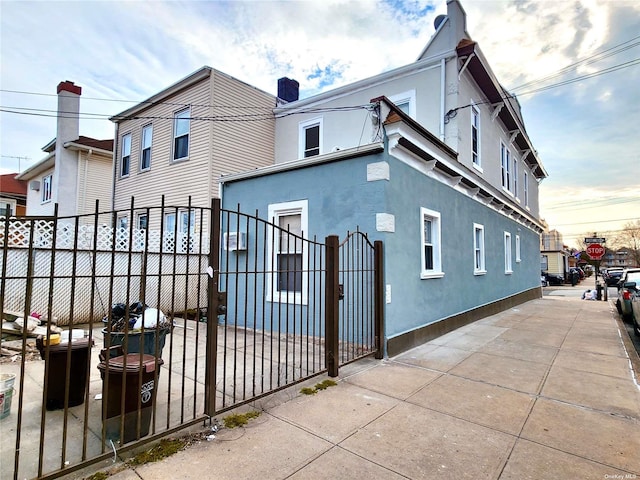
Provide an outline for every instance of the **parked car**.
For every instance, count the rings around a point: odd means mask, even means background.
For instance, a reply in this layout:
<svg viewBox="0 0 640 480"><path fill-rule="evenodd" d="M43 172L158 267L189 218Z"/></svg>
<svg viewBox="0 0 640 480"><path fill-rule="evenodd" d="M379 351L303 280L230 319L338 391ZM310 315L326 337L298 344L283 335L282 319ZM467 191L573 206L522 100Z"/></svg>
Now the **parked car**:
<svg viewBox="0 0 640 480"><path fill-rule="evenodd" d="M545 278L548 285L563 285L564 283L564 278L562 275L558 274L553 274L546 272L542 272L542 276Z"/></svg>
<svg viewBox="0 0 640 480"><path fill-rule="evenodd" d="M543 274L541 274L541 279L540 277L541 282L541 286L544 287L548 286L548 283L545 275Z"/></svg>
<svg viewBox="0 0 640 480"><path fill-rule="evenodd" d="M632 315L631 304L631 298L635 290L635 284L632 289L629 284L634 283L640 283L640 268L625 269L618 284L618 297L616 303L616 308L624 320L631 320Z"/></svg>
<svg viewBox="0 0 640 480"><path fill-rule="evenodd" d="M635 334L640 337L640 282L628 282L626 286L631 293L631 320Z"/></svg>
<svg viewBox="0 0 640 480"><path fill-rule="evenodd" d="M607 286L616 286L620 280L624 269L620 267L611 267L604 272L603 277Z"/></svg>

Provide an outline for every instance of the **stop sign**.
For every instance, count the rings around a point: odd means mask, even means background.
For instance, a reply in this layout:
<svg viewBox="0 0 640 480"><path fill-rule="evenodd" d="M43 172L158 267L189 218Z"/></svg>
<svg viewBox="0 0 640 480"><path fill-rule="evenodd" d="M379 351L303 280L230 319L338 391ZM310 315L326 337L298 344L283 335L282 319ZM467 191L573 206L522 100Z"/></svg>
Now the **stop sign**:
<svg viewBox="0 0 640 480"><path fill-rule="evenodd" d="M592 243L594 244L591 244L587 247L586 252L592 260L600 260L603 256L605 252L605 248L601 245L597 243Z"/></svg>

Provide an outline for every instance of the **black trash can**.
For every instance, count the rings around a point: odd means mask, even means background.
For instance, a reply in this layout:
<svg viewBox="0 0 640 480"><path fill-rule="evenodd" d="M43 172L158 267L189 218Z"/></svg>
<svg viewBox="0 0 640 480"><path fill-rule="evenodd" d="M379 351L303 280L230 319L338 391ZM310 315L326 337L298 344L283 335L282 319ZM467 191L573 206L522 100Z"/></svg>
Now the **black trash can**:
<svg viewBox="0 0 640 480"><path fill-rule="evenodd" d="M49 353L47 379L46 410L64 409L65 405L66 376L67 366L70 361L70 377L68 407L78 406L84 403L87 380L90 351L91 346L88 338L72 339L70 351L68 342L49 346ZM46 360L46 346L41 335L35 340L42 359Z"/></svg>
<svg viewBox="0 0 640 480"><path fill-rule="evenodd" d="M156 370L163 364L163 360L152 355L136 353L120 356L103 361L98 365L103 383L102 407L105 418L105 435L108 440L120 440L121 444L130 442L148 435L157 388L156 382L159 378L159 370L156 376ZM120 432L122 416L124 414L124 434ZM140 432L138 437L138 414L140 414ZM122 411L122 401L124 395L124 411Z"/></svg>

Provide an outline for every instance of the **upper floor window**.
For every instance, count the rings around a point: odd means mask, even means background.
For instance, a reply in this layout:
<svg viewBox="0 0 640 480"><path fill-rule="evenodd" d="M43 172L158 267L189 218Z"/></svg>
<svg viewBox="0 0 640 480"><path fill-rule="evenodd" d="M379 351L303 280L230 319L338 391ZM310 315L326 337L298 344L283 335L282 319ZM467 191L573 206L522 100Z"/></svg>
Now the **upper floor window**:
<svg viewBox="0 0 640 480"><path fill-rule="evenodd" d="M513 187L512 192L517 199L519 195L518 176L518 161L516 157L514 155L513 160L513 180L512 185Z"/></svg>
<svg viewBox="0 0 640 480"><path fill-rule="evenodd" d="M318 155L322 152L322 118L318 118L300 124L299 141L300 150L299 154L300 158L305 158Z"/></svg>
<svg viewBox="0 0 640 480"><path fill-rule="evenodd" d="M524 171L523 182L524 202L525 207L529 207L529 191L528 180L529 176L527 171Z"/></svg>
<svg viewBox="0 0 640 480"><path fill-rule="evenodd" d="M415 119L416 111L416 95L415 90L410 90L402 93L390 96L389 100L395 104L398 108L411 117Z"/></svg>
<svg viewBox="0 0 640 480"><path fill-rule="evenodd" d="M52 200L52 174L44 176L42 180L41 195L41 199L42 203L48 202Z"/></svg>
<svg viewBox="0 0 640 480"><path fill-rule="evenodd" d="M439 212L433 211L425 208L421 208L421 242L422 246L421 255L421 278L435 278L443 276L441 261L441 216Z"/></svg>
<svg viewBox="0 0 640 480"><path fill-rule="evenodd" d="M485 254L484 231L484 226L479 224L474 224L474 274L478 275L486 273L485 264Z"/></svg>
<svg viewBox="0 0 640 480"><path fill-rule="evenodd" d="M511 154L509 150L505 144L501 142L501 180L503 189L511 192Z"/></svg>
<svg viewBox="0 0 640 480"><path fill-rule="evenodd" d="M121 177L129 176L130 170L131 146L131 133L122 136L121 157L120 171Z"/></svg>
<svg viewBox="0 0 640 480"><path fill-rule="evenodd" d="M190 108L187 108L174 114L174 134L173 157L174 160L179 160L188 158L189 154L190 117Z"/></svg>
<svg viewBox="0 0 640 480"><path fill-rule="evenodd" d="M140 170L143 171L150 169L151 161L151 152L152 138L153 130L152 125L148 125L143 127L141 137L141 147L140 166Z"/></svg>
<svg viewBox="0 0 640 480"><path fill-rule="evenodd" d="M481 167L480 148L480 110L476 105L472 105L471 110L471 132L472 162L475 167Z"/></svg>
<svg viewBox="0 0 640 480"><path fill-rule="evenodd" d="M504 232L504 252L505 270L505 274L509 274L513 273L512 266L512 257L511 234L508 232Z"/></svg>
<svg viewBox="0 0 640 480"><path fill-rule="evenodd" d="M269 279L268 300L302 304L307 302L306 286L308 282L307 277L304 273L307 269L307 256L304 252L304 242L303 238L308 226L308 204L307 200L296 201L269 205L269 217L275 225L273 234L271 234L269 259L275 263L269 267L273 274Z"/></svg>

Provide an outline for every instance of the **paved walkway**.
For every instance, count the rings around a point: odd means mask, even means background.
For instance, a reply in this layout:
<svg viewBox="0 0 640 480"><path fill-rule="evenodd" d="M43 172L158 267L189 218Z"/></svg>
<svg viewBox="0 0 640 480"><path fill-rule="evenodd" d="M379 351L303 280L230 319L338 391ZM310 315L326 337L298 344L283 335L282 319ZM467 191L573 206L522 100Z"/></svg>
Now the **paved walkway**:
<svg viewBox="0 0 640 480"><path fill-rule="evenodd" d="M401 479L627 479L640 478L640 389L638 385L637 354L628 355L616 315L609 302L583 301L574 296L550 295L487 318L385 361L365 360L342 369L338 384L312 396L301 395L298 388L268 397L254 407L263 412L245 428L221 429L213 440L201 442L162 461L123 471L110 478L114 480L143 479L360 479L368 478Z"/></svg>

